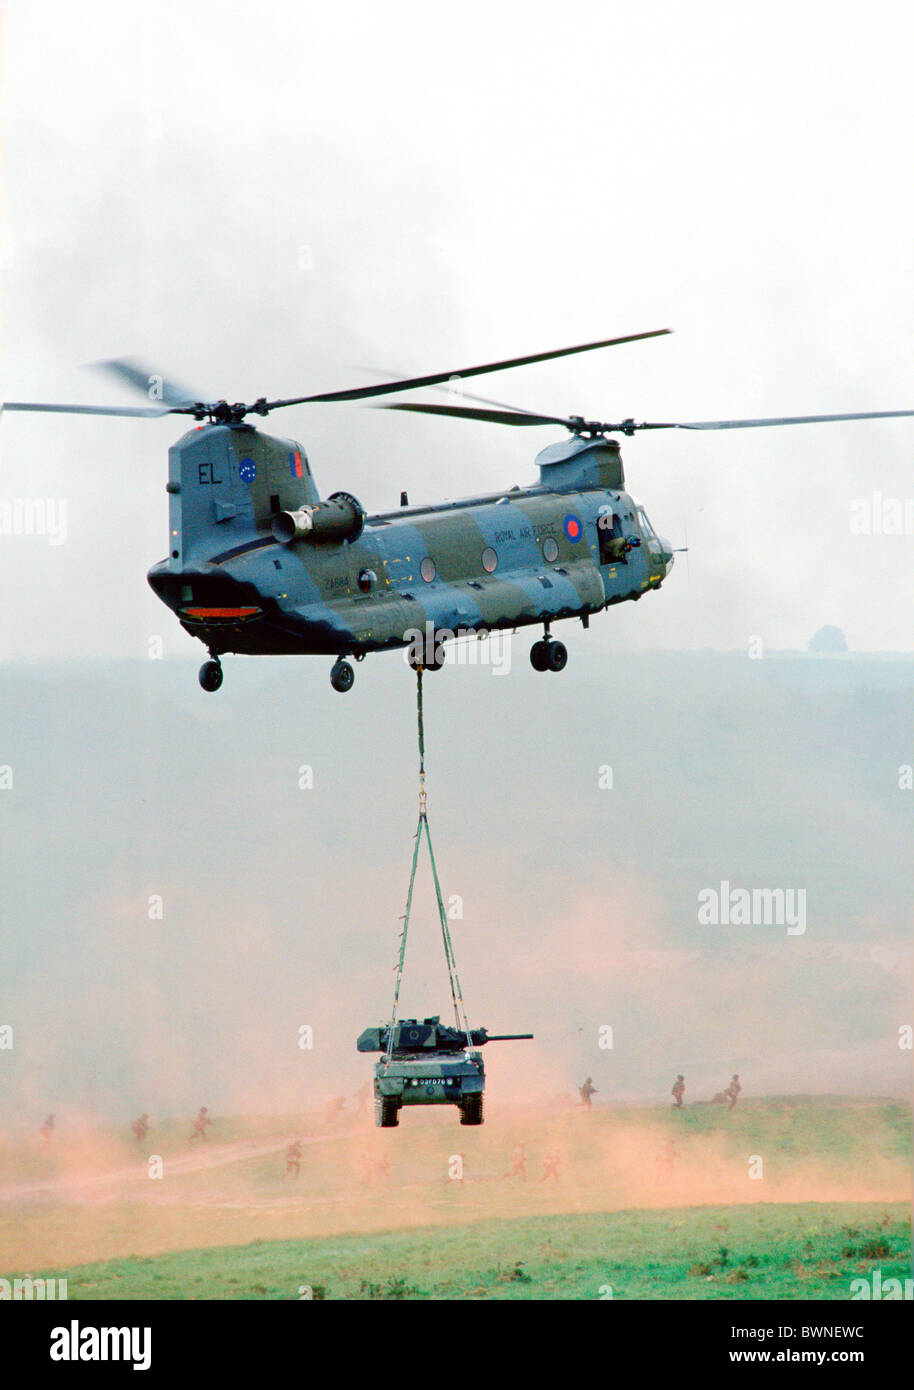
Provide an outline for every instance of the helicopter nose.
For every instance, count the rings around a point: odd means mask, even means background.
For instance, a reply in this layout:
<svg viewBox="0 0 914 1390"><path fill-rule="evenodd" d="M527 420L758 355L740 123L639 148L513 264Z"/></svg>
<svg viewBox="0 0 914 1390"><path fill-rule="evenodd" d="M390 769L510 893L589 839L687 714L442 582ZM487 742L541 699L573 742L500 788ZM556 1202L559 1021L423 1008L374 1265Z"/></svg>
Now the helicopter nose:
<svg viewBox="0 0 914 1390"><path fill-rule="evenodd" d="M663 563L664 569L664 577L668 576L674 564L674 557L673 548L669 540L665 538L660 538L661 553L660 557Z"/></svg>

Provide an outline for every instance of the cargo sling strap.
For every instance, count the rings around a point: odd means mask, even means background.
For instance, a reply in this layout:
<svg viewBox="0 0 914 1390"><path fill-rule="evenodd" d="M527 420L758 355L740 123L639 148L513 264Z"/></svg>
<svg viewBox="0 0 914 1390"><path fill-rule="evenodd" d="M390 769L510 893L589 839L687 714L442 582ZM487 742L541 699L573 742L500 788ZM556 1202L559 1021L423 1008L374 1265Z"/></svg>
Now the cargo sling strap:
<svg viewBox="0 0 914 1390"><path fill-rule="evenodd" d="M401 938L392 1012L389 1026L385 1061L388 1066L392 1060L399 999L404 967L407 940L420 848L424 836L430 860L457 1030L465 1033L468 1047L472 1047L472 1042L450 934L428 825L425 771L422 670L417 669L417 696L419 771L419 814Z"/></svg>

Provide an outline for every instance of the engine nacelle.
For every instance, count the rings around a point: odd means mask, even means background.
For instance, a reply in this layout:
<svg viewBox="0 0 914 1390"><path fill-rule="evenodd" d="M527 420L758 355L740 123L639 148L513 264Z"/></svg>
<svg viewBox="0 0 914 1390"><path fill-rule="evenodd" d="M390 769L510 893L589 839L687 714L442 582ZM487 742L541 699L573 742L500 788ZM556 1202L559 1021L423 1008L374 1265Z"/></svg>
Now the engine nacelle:
<svg viewBox="0 0 914 1390"><path fill-rule="evenodd" d="M337 543L358 538L364 527L366 513L359 502L350 493L338 492L333 494L325 501L313 506L305 506L297 510L280 512L273 516L271 524L274 539L287 545L303 538L314 543Z"/></svg>

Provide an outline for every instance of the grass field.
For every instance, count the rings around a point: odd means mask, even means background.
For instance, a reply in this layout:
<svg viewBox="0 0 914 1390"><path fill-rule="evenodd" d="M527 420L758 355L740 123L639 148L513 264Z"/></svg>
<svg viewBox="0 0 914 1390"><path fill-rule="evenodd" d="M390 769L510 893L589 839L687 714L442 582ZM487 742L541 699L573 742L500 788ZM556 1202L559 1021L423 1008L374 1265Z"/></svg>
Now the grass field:
<svg viewBox="0 0 914 1390"><path fill-rule="evenodd" d="M68 1279L69 1299L298 1299L305 1297L332 1299L747 1299L849 1299L852 1280L880 1269L884 1279L909 1277L910 1214L903 1205L846 1204L699 1208L543 1217L306 1240L274 1241L83 1265L53 1272Z"/></svg>
<svg viewBox="0 0 914 1390"><path fill-rule="evenodd" d="M147 1158L121 1136L82 1129L42 1153L32 1137L4 1144L0 1202L0 1272L67 1277L69 1298L408 1298L847 1299L851 1281L879 1268L884 1278L910 1276L910 1110L898 1102L776 1097L743 1105L734 1112L699 1104L676 1113L666 1107L512 1112L494 1115L480 1131L459 1127L450 1112L410 1113L397 1131L376 1131L367 1118L343 1117L335 1126L311 1116L219 1121L208 1144L189 1145L187 1125L158 1127L149 1152L161 1159L162 1177L150 1177ZM294 1135L305 1149L300 1175L286 1177L282 1150ZM521 1144L527 1171L509 1176ZM454 1180L456 1154L463 1155L463 1181ZM543 1176L551 1152L559 1177Z"/></svg>

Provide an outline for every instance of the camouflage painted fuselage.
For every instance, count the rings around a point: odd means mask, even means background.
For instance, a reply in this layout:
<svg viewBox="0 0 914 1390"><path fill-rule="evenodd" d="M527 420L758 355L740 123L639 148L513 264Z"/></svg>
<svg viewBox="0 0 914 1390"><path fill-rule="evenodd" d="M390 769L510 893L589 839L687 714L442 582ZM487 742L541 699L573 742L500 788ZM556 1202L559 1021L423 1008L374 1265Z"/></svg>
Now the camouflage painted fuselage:
<svg viewBox="0 0 914 1390"><path fill-rule="evenodd" d="M360 654L407 645L417 633L497 630L590 615L659 587L673 562L669 544L656 536L642 510L626 492L618 445L612 440L569 439L539 453L540 482L534 486L427 507L411 507L367 517L357 536L330 542L304 537L285 545L273 538L272 525L276 514L322 505L302 448L294 442L265 435L250 426L198 426L175 444L169 454L170 556L150 570L148 582L189 631L215 652Z"/></svg>

